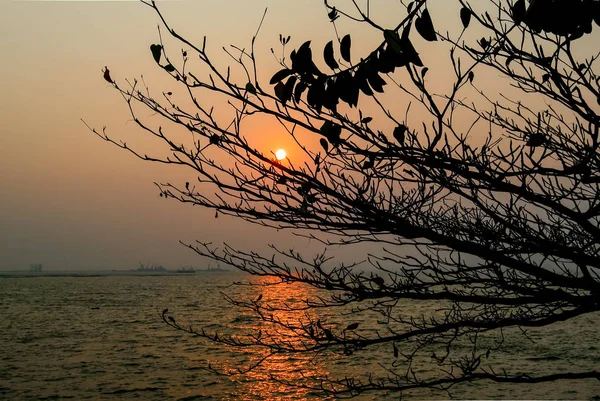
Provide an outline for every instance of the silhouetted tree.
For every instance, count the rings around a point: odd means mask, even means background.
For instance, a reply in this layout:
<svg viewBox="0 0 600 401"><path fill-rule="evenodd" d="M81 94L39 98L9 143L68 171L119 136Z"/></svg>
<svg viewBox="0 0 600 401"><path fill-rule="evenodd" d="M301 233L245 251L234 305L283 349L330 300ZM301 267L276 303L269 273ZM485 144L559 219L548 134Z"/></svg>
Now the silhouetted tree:
<svg viewBox="0 0 600 401"><path fill-rule="evenodd" d="M310 259L293 250L274 249L273 256L200 242L187 245L202 255L281 285L299 282L320 290L294 304L231 298L231 303L250 310L266 323L262 329L243 334L214 333L185 326L165 310L164 321L174 327L223 344L267 350L265 357L248 368L258 369L271 357L286 354L350 354L384 348L380 374L352 377L325 377L307 382L288 383L343 397L370 391L404 392L416 388L448 389L455 384L470 382L538 383L563 379L600 379L600 370L524 372L508 365L493 366L493 352L502 346L505 331L548 325L600 310L600 158L598 153L600 82L595 66L598 39L597 28L591 36L593 22L600 24L600 2L591 0L459 1L456 14L443 21L432 21L426 0L411 1L394 27L382 27L354 0L345 11L324 2L332 25L345 18L381 33L381 43L368 54L353 54L350 34L329 42L316 58L310 40L288 53L289 37L281 36L281 68L268 83L259 82L254 35L250 48L226 48L233 66L222 69L213 63L204 43L194 44L171 27L153 1L142 1L156 11L167 32L186 48L177 57L160 43L149 47L156 62L190 96L180 104L170 91L155 99L139 80L121 83L105 69L104 76L123 96L137 125L164 144L165 155L148 155L93 129L97 135L145 160L183 166L197 174L197 182L158 184L161 196L208 208L264 226L290 230L328 245L379 244L360 266L333 262L324 254ZM244 136L243 121L257 114L276 119L303 151L306 162L280 161L256 149ZM143 106L161 117L161 128L139 118L135 107ZM442 68L445 73L445 91L427 80ZM435 45L436 65L428 64L423 51ZM434 27L445 21L460 28L445 34ZM212 106L230 107L233 117L222 118ZM495 90L489 79L507 83L502 91ZM300 311L295 319L282 318L280 312ZM336 310L352 312L345 320L336 319ZM435 366L435 373L418 371L427 364ZM323 318L314 313L328 308L333 311ZM424 303L432 308L405 310ZM378 108L371 117L363 111Z"/></svg>

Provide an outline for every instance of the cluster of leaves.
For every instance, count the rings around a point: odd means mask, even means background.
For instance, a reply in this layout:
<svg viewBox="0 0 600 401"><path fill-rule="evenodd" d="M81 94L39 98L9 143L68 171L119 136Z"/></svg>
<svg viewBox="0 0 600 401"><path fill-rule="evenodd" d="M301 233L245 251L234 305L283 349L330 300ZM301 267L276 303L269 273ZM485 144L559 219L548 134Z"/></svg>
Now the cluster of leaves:
<svg viewBox="0 0 600 401"><path fill-rule="evenodd" d="M340 66L336 57L333 41L329 41L324 48L322 57L332 73L326 75L315 64L311 47L311 41L307 41L290 54L291 65L275 73L269 83L275 85L274 90L276 97L284 104L291 101L298 105L302 100L302 96L306 91L305 102L319 114L323 108L336 113L340 100L351 107L357 107L361 91L365 96L373 96L377 93L383 93L386 82L381 76L393 72L398 68L413 65L422 68L420 76L424 77L428 69L423 63L410 38L412 23L406 23L401 34L396 30L387 29L383 31L384 42L359 63L353 64L351 56L352 39L348 33L339 40L339 50L341 58L348 66ZM342 141L340 124L327 120L320 128L320 134L324 136L319 142L327 153L330 144L337 148ZM423 39L436 42L437 37L428 9L424 8L414 22L414 27ZM407 129L406 125L399 125L393 132L394 138L402 145ZM465 27L469 24L471 12L467 7L460 13ZM340 17L334 6L328 15L332 22ZM360 119L363 124L370 122L371 117ZM284 40L280 37L281 43L285 45L290 39ZM366 163L367 168L373 164L371 160ZM411 12L411 5L407 10Z"/></svg>
<svg viewBox="0 0 600 401"><path fill-rule="evenodd" d="M324 61L334 73L325 75L314 63L310 40L306 42L290 54L291 65L275 73L269 82L275 85L275 95L284 104L289 101L300 102L305 91L306 93L306 103L319 113L322 108L335 112L340 101L347 103L351 107L357 107L360 92L370 97L377 93L383 93L386 83L382 75L394 72L397 68L412 65L423 67L423 63L409 37L411 30L411 24L407 24L400 35L397 30L383 30L384 42L367 57L353 66L351 56L351 36L347 34L340 39L340 56L349 67L342 67L336 60L333 41L328 42L325 46L323 52ZM425 40L432 41L438 40L428 11L426 7L415 21L415 29Z"/></svg>
<svg viewBox="0 0 600 401"><path fill-rule="evenodd" d="M571 41L584 35L592 32L592 21L594 21L600 26L600 2L597 0L533 0L528 8L526 7L525 0L517 0L512 7L512 17L516 24L524 23L535 32L539 32L543 31L562 36L570 36Z"/></svg>
<svg viewBox="0 0 600 401"><path fill-rule="evenodd" d="M307 91L306 100L307 104L318 112L323 108L336 112L340 100L352 107L357 107L360 92L370 97L377 93L383 93L386 83L381 75L393 73L396 68L412 65L423 67L422 73L423 77L427 70L410 40L411 24L407 24L399 35L398 30L383 30L384 42L367 57L353 66L351 59L351 35L346 35L340 39L340 56L350 67L342 68L336 59L333 41L328 42L324 47L323 56L325 62L334 74L324 74L314 63L310 40L290 53L291 67L283 69L274 74L270 81L274 86L276 97L284 104L289 101L300 102L303 93ZM596 0L533 0L528 8L524 0L517 0L511 7L512 17L516 24L524 23L535 32L543 31L560 35L569 36L572 41L591 31L593 21L600 25L600 2ZM426 6L414 20L415 28L422 38L428 41L437 41L437 36L428 10ZM465 29L470 24L472 10L464 6L460 12L460 17ZM332 22L340 17L334 6L329 15ZM485 50L490 45L486 38L482 38L480 44Z"/></svg>
<svg viewBox="0 0 600 401"><path fill-rule="evenodd" d="M161 66L164 70L170 73L174 72L175 68L172 64L168 62L164 65L160 64L163 51L163 46L159 44L154 44L150 46L150 49L153 57L157 64ZM186 56L185 54L184 57Z"/></svg>

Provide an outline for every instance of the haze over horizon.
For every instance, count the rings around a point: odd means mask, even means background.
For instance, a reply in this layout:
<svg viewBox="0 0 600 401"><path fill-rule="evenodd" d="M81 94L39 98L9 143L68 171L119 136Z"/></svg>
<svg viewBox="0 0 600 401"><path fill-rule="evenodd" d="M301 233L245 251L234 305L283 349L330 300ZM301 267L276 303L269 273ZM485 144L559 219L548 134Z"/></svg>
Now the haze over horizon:
<svg viewBox="0 0 600 401"><path fill-rule="evenodd" d="M206 264L177 241L192 242L196 239L260 247L261 237L244 235L244 231L261 232L259 227L239 223L224 215L214 224L214 212L189 207L161 199L153 182L173 177L173 170L141 162L101 141L86 128L81 119L96 127L107 126L110 133L118 136L132 127L127 109L121 98L102 78L102 70L107 64L118 79L135 78L143 74L152 87L166 79L153 62L148 46L158 41L157 17L153 11L138 2L37 2L3 1L0 5L0 47L3 57L0 77L1 87L0 184L3 189L0 198L0 270L24 269L33 263L43 263L45 269L88 269L135 268L139 261L174 267L187 264L198 265ZM247 44L261 17L265 6L270 6L270 16L263 37L274 44L277 36L273 34L277 22L285 12L273 1L250 5L242 1L196 2L159 2L176 25L198 37L206 34L216 49L229 41ZM297 7L294 16L305 14L307 19L322 13L321 7ZM223 29L218 23L229 18L236 21Z"/></svg>
<svg viewBox="0 0 600 401"><path fill-rule="evenodd" d="M0 270L22 270L34 263L42 263L45 270L135 268L139 261L172 267L208 264L178 242L211 241L216 244L224 242L247 249L267 250L266 244L273 241L302 250L321 251L323 247L288 233L277 233L224 215L215 220L213 211L195 208L160 198L154 183L178 178L178 171L138 160L100 140L87 129L81 120L97 128L107 125L108 133L116 137L126 136L134 128L126 106L120 97L102 78L102 69L108 65L115 79L138 78L143 75L150 88L159 91L162 85L173 85L153 61L149 46L158 41L158 18L152 10L136 1L117 1L105 2L5 1L0 3L0 50L3 55L0 78L0 132L0 187ZM230 62L220 47L233 43L248 46L266 7L268 13L258 41L259 53L264 66L262 74L266 81L278 67L269 49L277 46L279 33L292 36L291 47L310 39L325 43L335 37L321 0L279 2L275 0L250 2L240 0L196 1L159 1L161 8L173 26L196 42L206 35L216 61L225 64ZM249 126L249 135L258 135L266 148L286 147L292 140L272 132L277 126ZM172 52L179 51L181 44L172 43Z"/></svg>
<svg viewBox="0 0 600 401"><path fill-rule="evenodd" d="M118 139L135 140L151 148L139 135L123 100L102 78L102 68L108 66L114 79L121 80L143 77L154 94L166 89L177 91L177 87L154 62L148 46L158 42L158 17L151 9L136 1L2 1L0 5L0 51L3 56L0 78L0 188L0 270L27 269L31 263L42 263L45 269L93 269L134 268L139 261L172 267L208 264L178 242L210 241L217 245L223 242L248 250L271 252L266 245L271 242L313 254L324 249L322 245L287 232L277 232L222 215L215 220L214 212L160 198L154 182L194 180L179 170L142 161L102 141L88 130L81 120L98 129L106 125L108 134ZM230 44L248 47L266 8L268 12L257 42L259 73L265 83L279 67L270 50L280 51L278 40L279 34L292 36L287 53L309 39L317 49L336 37L321 0L303 0L250 2L242 0L196 1L159 1L159 6L172 26L196 44L205 36L213 59L224 67L232 62L221 48ZM247 125L244 134L267 153L283 147L292 161L298 158L292 139L275 123L258 120ZM378 33L341 22L338 28L344 32L362 33L353 37L353 51L359 58L361 49L368 50L382 39ZM379 21L396 25L397 19L393 11L400 7L397 1L381 0L372 8ZM459 14L448 3L438 0L431 10L440 30L448 29L443 24L460 24L458 18L444 20L444 13ZM348 260L364 260L370 247L362 246L349 252L331 249ZM430 82L444 83L445 68L432 68L427 77ZM183 46L164 37L168 51L174 54ZM421 55L432 67L440 56L433 51ZM502 80L488 79L487 85L502 87Z"/></svg>

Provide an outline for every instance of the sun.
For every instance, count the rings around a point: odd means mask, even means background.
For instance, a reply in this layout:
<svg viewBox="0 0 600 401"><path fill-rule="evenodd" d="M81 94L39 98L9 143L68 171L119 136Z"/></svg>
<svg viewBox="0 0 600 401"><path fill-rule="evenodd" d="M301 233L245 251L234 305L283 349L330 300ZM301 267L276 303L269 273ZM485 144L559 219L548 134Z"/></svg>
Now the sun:
<svg viewBox="0 0 600 401"><path fill-rule="evenodd" d="M275 153L276 158L280 161L285 159L287 155L287 152L283 149L278 149Z"/></svg>

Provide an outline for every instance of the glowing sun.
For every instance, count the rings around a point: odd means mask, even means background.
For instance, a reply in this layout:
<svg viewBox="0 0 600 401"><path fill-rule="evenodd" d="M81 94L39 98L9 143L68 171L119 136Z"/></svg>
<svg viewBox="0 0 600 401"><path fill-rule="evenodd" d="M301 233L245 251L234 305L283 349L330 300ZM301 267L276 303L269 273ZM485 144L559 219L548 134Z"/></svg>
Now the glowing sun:
<svg viewBox="0 0 600 401"><path fill-rule="evenodd" d="M280 161L285 159L287 155L286 151L283 149L278 149L275 153L277 160L281 160Z"/></svg>

